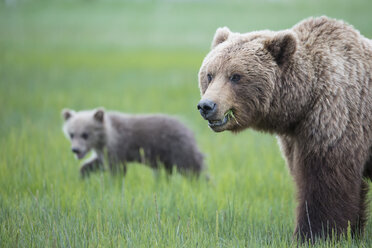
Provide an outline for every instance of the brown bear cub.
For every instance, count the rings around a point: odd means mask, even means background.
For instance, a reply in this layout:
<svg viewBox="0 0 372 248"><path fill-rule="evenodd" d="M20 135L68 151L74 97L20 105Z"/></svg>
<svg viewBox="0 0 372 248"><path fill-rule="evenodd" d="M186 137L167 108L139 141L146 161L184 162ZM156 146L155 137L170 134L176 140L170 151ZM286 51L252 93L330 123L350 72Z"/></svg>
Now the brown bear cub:
<svg viewBox="0 0 372 248"><path fill-rule="evenodd" d="M226 27L217 30L212 45L212 49L203 61L199 74L199 86L202 98L198 105L199 112L208 122L209 127L216 132L227 130L236 132L249 128L276 134L296 185L298 202L295 235L303 240L330 237L334 231L338 236L345 233L349 224L353 234L362 233L366 220L368 183L364 180L372 179L372 41L364 37L351 26L341 21L321 17L304 20L290 29L276 32L270 31L259 31L243 34L230 32Z"/></svg>
<svg viewBox="0 0 372 248"><path fill-rule="evenodd" d="M129 115L116 112L107 112L101 109L76 112L72 110L64 109L62 113L64 120L63 130L66 136L71 142L71 149L78 159L84 158L87 153L92 150L94 151L93 156L81 166L80 172L83 177L93 171L104 168L104 161L107 153L108 164L111 172L121 171L126 174L126 162L138 162L146 164L154 169L158 169L160 165L163 165L168 173L172 173L173 166L176 166L178 171L184 174L188 174L199 175L203 168L203 156L197 146L193 133L185 126L174 118L164 115Z"/></svg>

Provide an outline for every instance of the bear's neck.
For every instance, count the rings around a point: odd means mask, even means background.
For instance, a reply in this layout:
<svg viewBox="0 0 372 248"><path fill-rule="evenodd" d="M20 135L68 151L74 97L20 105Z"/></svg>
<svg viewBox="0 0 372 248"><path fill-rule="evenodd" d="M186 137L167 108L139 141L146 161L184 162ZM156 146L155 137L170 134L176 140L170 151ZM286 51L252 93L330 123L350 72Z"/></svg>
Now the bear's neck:
<svg viewBox="0 0 372 248"><path fill-rule="evenodd" d="M262 131L279 134L292 134L296 132L296 129L311 109L316 99L312 99L316 96L312 93L313 85L315 84L314 69L311 65L311 61L306 61L303 57L301 51L298 51L286 67L282 68L278 73L273 94L268 113L261 119L256 128Z"/></svg>

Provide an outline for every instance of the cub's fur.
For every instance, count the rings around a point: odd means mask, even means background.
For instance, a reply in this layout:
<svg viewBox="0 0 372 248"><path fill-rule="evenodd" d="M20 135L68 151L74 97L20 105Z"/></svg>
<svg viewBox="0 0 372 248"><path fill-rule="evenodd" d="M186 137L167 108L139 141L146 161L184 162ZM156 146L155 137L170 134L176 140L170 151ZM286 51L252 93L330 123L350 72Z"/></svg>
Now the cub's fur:
<svg viewBox="0 0 372 248"><path fill-rule="evenodd" d="M164 165L167 172L171 173L174 165L182 173L189 173L198 175L203 170L203 156L197 146L192 132L176 119L165 115L129 115L116 112L106 112L102 109L84 111L76 112L72 110L64 109L62 113L64 120L63 130L66 136L70 139L72 151L76 154L77 158L82 159L91 149L96 154L83 164L80 171L82 176L86 176L91 172L103 167L106 151L109 167L112 172L121 171L126 172L126 163L134 161L144 163L155 169L159 168L160 164Z"/></svg>

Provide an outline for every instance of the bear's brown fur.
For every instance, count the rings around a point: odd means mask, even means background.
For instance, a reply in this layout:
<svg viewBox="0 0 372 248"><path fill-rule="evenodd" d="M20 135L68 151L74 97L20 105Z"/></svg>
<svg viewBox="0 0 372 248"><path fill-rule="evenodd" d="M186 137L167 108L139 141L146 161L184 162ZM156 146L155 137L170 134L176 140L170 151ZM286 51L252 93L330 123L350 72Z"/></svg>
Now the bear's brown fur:
<svg viewBox="0 0 372 248"><path fill-rule="evenodd" d="M149 115L129 115L118 112L107 112L102 109L83 111L76 112L72 110L64 109L62 114L65 121L63 128L65 135L71 142L71 148L78 158L82 160L89 151L94 150L93 156L81 166L81 175L85 176L93 171L103 168L105 157L105 151L107 154L109 168L112 172L121 171L126 172L126 162L140 162L146 164L155 169L163 165L168 173L172 173L173 166L177 167L178 171L184 174L190 174L199 175L204 166L204 157L198 148L192 131L176 119L170 116L157 114ZM121 169L118 165L122 165Z"/></svg>
<svg viewBox="0 0 372 248"><path fill-rule="evenodd" d="M199 73L199 82L202 98L197 108L213 130L217 132L228 130L236 132L248 128L277 134L284 155L296 184L298 202L295 235L303 239L314 239L318 237L329 237L334 231L338 235L345 232L349 224L353 234L362 232L366 221L366 214L368 185L364 179L372 177L372 42L363 36L351 26L341 21L321 17L304 20L290 29L277 32L269 31L261 31L242 34L230 32L227 28L218 28L213 41L211 50L204 60Z"/></svg>

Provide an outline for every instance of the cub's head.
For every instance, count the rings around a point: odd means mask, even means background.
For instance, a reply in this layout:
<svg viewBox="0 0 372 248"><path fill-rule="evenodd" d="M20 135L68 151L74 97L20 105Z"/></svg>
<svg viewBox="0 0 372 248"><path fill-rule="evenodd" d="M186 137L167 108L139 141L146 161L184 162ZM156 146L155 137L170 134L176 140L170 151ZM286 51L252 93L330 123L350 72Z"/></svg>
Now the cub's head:
<svg viewBox="0 0 372 248"><path fill-rule="evenodd" d="M244 34L232 33L227 27L217 29L212 44L212 49L205 58L199 72L199 86L202 97L197 107L203 118L207 120L210 128L216 132L220 132L225 130L238 131L250 127L257 127L269 112L273 96L273 92L275 88L280 81L281 72L288 66L296 50L296 39L294 34L290 31L273 32L271 31L261 31Z"/></svg>
<svg viewBox="0 0 372 248"><path fill-rule="evenodd" d="M66 109L62 109L62 116L64 120L63 130L66 136L71 142L71 149L78 159L84 158L87 153L92 149L100 149L104 145L105 139L104 131L105 113L103 109L99 109L88 111L84 111L76 112L72 110Z"/></svg>

